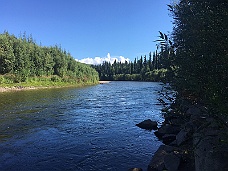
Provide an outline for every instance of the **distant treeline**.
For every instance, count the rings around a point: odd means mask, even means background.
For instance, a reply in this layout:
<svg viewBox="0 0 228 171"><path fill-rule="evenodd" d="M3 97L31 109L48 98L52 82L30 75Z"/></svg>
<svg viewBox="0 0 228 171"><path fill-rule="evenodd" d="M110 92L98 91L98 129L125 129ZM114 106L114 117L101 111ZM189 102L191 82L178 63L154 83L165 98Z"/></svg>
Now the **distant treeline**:
<svg viewBox="0 0 228 171"><path fill-rule="evenodd" d="M77 84L78 83L94 83L98 82L99 78L96 70L92 68L88 65L77 62L72 56L60 47L56 46L51 47L41 46L37 45L32 37L33 36L26 36L26 33L18 38L13 35L11 35L7 32L2 33L4 34L0 34L0 84L7 83L14 83L25 82L33 78L40 78L40 77L49 79L52 81L69 82Z"/></svg>
<svg viewBox="0 0 228 171"><path fill-rule="evenodd" d="M157 51L152 54L153 53L149 52L148 59L146 55L139 58L140 59L136 58L135 57L134 62L128 62L122 63L115 60L113 64L109 62L104 62L103 64L97 65L93 65L93 66L97 71L101 80L116 80L137 81L165 81L168 73L167 72L167 68L169 65L169 56L170 56L164 48L162 48L160 52Z"/></svg>

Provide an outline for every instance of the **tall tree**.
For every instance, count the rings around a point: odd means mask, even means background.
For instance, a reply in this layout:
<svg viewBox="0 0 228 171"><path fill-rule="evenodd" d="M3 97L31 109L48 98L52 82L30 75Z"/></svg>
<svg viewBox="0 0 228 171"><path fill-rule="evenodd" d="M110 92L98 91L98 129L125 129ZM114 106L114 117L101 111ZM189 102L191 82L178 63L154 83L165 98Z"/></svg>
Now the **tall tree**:
<svg viewBox="0 0 228 171"><path fill-rule="evenodd" d="M14 37L10 37L8 33L6 31L4 35L0 37L0 73L6 74L4 73L9 73L13 72L13 71L15 60L13 45L13 41Z"/></svg>
<svg viewBox="0 0 228 171"><path fill-rule="evenodd" d="M198 0L181 0L178 4L169 7L174 17L174 23L175 25L173 35L174 42L176 49L176 56L175 63L178 69L178 83L176 84L179 89L187 89L205 101L211 104L220 110L227 108L228 88L227 90L228 74L228 49L228 5L227 1L213 0L200 1Z"/></svg>

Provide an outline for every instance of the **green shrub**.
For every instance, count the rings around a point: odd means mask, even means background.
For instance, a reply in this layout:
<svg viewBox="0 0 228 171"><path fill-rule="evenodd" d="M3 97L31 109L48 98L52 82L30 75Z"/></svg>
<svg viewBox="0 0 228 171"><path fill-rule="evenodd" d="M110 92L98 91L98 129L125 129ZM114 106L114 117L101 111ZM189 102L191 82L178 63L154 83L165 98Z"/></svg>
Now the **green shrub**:
<svg viewBox="0 0 228 171"><path fill-rule="evenodd" d="M61 78L58 76L57 75L53 75L51 78L51 81L54 82L61 82Z"/></svg>
<svg viewBox="0 0 228 171"><path fill-rule="evenodd" d="M4 83L7 84L15 83L16 78L15 75L11 74L5 74L4 77Z"/></svg>
<svg viewBox="0 0 228 171"><path fill-rule="evenodd" d="M5 79L3 75L0 75L0 84L3 84L5 81Z"/></svg>

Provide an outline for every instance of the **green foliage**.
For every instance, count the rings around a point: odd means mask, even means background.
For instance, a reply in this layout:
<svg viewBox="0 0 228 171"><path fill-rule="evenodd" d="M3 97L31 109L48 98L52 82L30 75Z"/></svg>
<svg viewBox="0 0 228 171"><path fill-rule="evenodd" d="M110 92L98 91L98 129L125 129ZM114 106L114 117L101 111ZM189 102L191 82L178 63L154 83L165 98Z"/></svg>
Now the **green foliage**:
<svg viewBox="0 0 228 171"><path fill-rule="evenodd" d="M165 82L166 81L166 77L167 69L162 68L162 69L150 71L150 72L145 73L145 77L146 79L144 80L149 81L161 81Z"/></svg>
<svg viewBox="0 0 228 171"><path fill-rule="evenodd" d="M130 81L166 81L166 80L163 73L167 73L167 70L163 68L169 67L168 66L167 62L168 58L165 53L165 50L164 50L160 52L157 51L152 54L150 51L148 60L146 54L144 57L142 56L138 59L139 58L135 58L134 62L127 62L127 61L123 63L114 61L114 63L112 64L108 62L104 62L103 64L93 66L97 71L99 74L100 80L112 80L121 81L119 80L125 81L123 80Z"/></svg>
<svg viewBox="0 0 228 171"><path fill-rule="evenodd" d="M14 51L13 47L14 43L13 41L15 38L7 33L4 33L6 34L0 36L0 73L6 74L4 73L11 73L13 71L15 60Z"/></svg>
<svg viewBox="0 0 228 171"><path fill-rule="evenodd" d="M7 74L3 75L0 75L0 81L1 79L0 84L10 84L18 82L17 81L17 79L15 75L11 74Z"/></svg>
<svg viewBox="0 0 228 171"><path fill-rule="evenodd" d="M9 35L8 31L3 33L4 34L0 34L0 84L5 84L27 82L34 82L37 78L41 78L47 81L60 82L68 82L76 84L77 82L84 83L97 83L99 79L98 74L95 70L88 65L79 63L80 62L75 61L73 57L68 53L67 53L57 46L51 47L43 47L36 44L31 36L27 38L25 33L22 38L17 38L13 35Z"/></svg>
<svg viewBox="0 0 228 171"><path fill-rule="evenodd" d="M61 81L60 77L56 76L58 75L54 75L51 77L51 81L54 82L60 82Z"/></svg>
<svg viewBox="0 0 228 171"><path fill-rule="evenodd" d="M175 56L174 63L176 67L176 81L175 86L179 92L186 91L190 92L214 109L221 113L226 113L228 106L228 88L227 84L228 80L228 50L228 4L226 1L210 0L203 1L193 0L181 0L177 4L170 6L170 10L173 16L175 25L173 33L173 39L175 47Z"/></svg>

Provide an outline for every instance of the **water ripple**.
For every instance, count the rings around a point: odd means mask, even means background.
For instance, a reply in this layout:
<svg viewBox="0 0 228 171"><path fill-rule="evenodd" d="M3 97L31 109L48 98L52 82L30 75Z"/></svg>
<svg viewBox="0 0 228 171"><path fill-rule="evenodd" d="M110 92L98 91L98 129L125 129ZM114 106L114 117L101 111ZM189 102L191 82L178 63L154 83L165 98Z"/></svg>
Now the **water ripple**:
<svg viewBox="0 0 228 171"><path fill-rule="evenodd" d="M142 167L145 171L151 157L161 143L155 137L152 132L142 130L135 126L135 124L149 118L161 122L162 116L160 111L162 107L157 101L158 93L162 86L158 83L140 82L112 82L105 84L82 88L70 88L13 92L0 94L0 170L36 170L79 170L83 171L96 170L127 170L132 167Z"/></svg>

